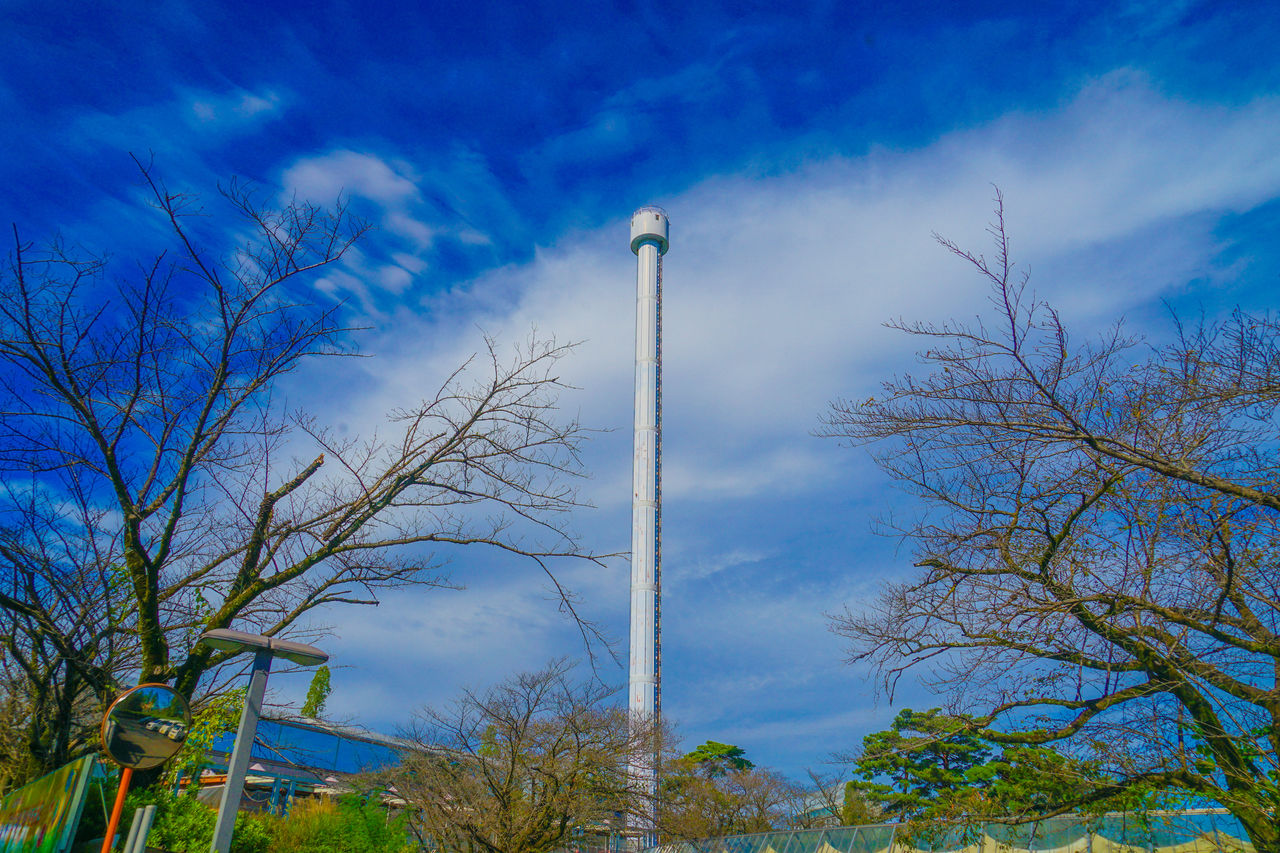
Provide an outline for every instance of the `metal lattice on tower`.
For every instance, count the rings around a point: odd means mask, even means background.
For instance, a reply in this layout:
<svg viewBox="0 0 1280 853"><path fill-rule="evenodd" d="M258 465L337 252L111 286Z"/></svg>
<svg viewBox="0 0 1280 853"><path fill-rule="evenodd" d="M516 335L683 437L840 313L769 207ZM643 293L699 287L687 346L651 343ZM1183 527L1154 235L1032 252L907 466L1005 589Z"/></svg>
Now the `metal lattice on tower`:
<svg viewBox="0 0 1280 853"><path fill-rule="evenodd" d="M654 521L654 561L653 565L654 583L654 723L661 721L662 693L662 638L661 627L662 605L662 432L662 311L663 253L659 252L657 260L656 289L657 300L655 340L656 344L655 387L654 402L655 410L654 487L655 496Z"/></svg>

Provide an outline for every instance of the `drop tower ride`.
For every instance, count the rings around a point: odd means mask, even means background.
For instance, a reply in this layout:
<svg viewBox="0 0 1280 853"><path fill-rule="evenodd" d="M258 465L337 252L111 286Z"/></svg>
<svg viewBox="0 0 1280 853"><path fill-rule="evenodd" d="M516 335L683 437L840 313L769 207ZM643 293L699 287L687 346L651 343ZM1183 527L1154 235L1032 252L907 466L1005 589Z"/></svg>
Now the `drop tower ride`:
<svg viewBox="0 0 1280 853"><path fill-rule="evenodd" d="M633 213L631 220L631 248L637 257L637 287L635 353L635 385L629 675L629 711L634 722L658 727L661 711L660 579L661 575L661 316L662 258L669 246L669 221L663 209L646 205ZM631 768L632 775L649 796L651 805L647 820L638 821L634 829L652 840L657 788L657 740L652 754L637 759Z"/></svg>

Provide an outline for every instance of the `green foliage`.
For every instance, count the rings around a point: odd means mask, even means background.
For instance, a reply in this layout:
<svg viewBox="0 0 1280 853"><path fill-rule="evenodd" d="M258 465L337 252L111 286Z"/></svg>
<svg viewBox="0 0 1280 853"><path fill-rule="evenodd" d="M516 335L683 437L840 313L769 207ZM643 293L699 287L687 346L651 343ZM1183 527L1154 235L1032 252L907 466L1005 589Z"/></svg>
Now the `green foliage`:
<svg viewBox="0 0 1280 853"><path fill-rule="evenodd" d="M975 787L983 789L987 800L999 804L999 810L1006 815L1032 815L1043 812L1078 796L1087 780L1102 778L1101 768L1067 757L1050 748L1014 746L1005 748L997 758L971 772L968 777Z"/></svg>
<svg viewBox="0 0 1280 853"><path fill-rule="evenodd" d="M477 755L489 758L495 758L499 756L501 752L498 737L497 727L491 724L486 726L483 734L481 738L481 743L479 747L476 751Z"/></svg>
<svg viewBox="0 0 1280 853"><path fill-rule="evenodd" d="M858 786L868 798L879 805L887 816L901 818L914 817L933 808L938 801L955 792L975 786L970 774L985 763L991 755L989 745L967 730L971 717L944 715L939 708L920 713L906 708L897 715L890 729L864 736L862 757L856 762L855 769L865 782Z"/></svg>
<svg viewBox="0 0 1280 853"><path fill-rule="evenodd" d="M849 825L867 821L867 811L908 822L908 835L929 841L934 830L953 831L959 823L974 827L988 820L1030 820L1065 803L1078 802L1077 811L1086 815L1099 815L1115 810L1141 816L1154 809L1185 807L1185 803L1154 787L1115 786L1115 794L1099 798L1094 792L1114 781L1099 762L1070 757L1048 747L1005 746L997 753L997 745L973 733L975 722L967 715L944 715L938 708L923 713L905 709L895 719L891 729L865 736L862 756L855 764L855 772L862 778L846 784L844 822Z"/></svg>
<svg viewBox="0 0 1280 853"><path fill-rule="evenodd" d="M325 665L318 668L313 676L307 695L301 710L301 714L306 717L317 718L323 713L326 701L331 692L329 667Z"/></svg>
<svg viewBox="0 0 1280 853"><path fill-rule="evenodd" d="M410 849L405 827L407 816L403 814L391 817L376 796L346 795L335 801L328 799L301 800L294 803L286 819L277 822L273 853L400 853Z"/></svg>
<svg viewBox="0 0 1280 853"><path fill-rule="evenodd" d="M704 775L709 777L722 776L730 770L738 771L748 770L756 766L744 756L744 751L739 747L708 740L684 756L684 761Z"/></svg>
<svg viewBox="0 0 1280 853"><path fill-rule="evenodd" d="M658 820L660 837L670 840L688 840L717 836L761 832L787 825L802 809L803 792L794 783L774 771L755 766L737 746L708 741L680 759L667 763L659 783L661 807Z"/></svg>
<svg viewBox="0 0 1280 853"><path fill-rule="evenodd" d="M376 796L346 795L335 801L330 799L296 799L286 817L242 812L237 816L231 853L408 853L411 849L406 830L407 815L390 816ZM157 805L156 817L148 838L148 845L177 853L204 853L209 849L216 821L216 810L197 799L191 791L175 794L165 788L135 790L128 795L117 835L117 843L126 838L137 809L147 805ZM87 804L78 840L101 837L106 820L96 799ZM115 786L106 784L105 798L109 805Z"/></svg>
<svg viewBox="0 0 1280 853"><path fill-rule="evenodd" d="M137 809L143 806L153 804L158 808L148 839L148 846L157 847L176 853L205 853L211 845L217 812L188 792L175 795L167 788L156 787L132 792L127 798L123 817L118 832L118 839L126 838L130 823ZM273 844L276 819L269 815L242 813L237 815L231 848L232 853L267 853L276 849Z"/></svg>
<svg viewBox="0 0 1280 853"><path fill-rule="evenodd" d="M341 829L339 840L344 845L338 849L343 853L399 853L409 847L406 829L407 815L403 813L392 818L376 796L347 795L339 798L338 807Z"/></svg>
<svg viewBox="0 0 1280 853"><path fill-rule="evenodd" d="M845 826L854 826L877 822L881 818L878 810L871 805L856 781L845 782L840 813L841 824Z"/></svg>
<svg viewBox="0 0 1280 853"><path fill-rule="evenodd" d="M277 848L273 845L275 819L268 815L242 813L237 815L230 853L273 853ZM212 828L211 826L208 842L202 847L191 848L190 853L201 853L208 848L212 841Z"/></svg>
<svg viewBox="0 0 1280 853"><path fill-rule="evenodd" d="M186 777L190 786L197 786L200 771L206 760L207 753L216 739L236 728L243 709L246 689L240 688L212 698L194 715L193 724L180 750L167 764L164 780L170 787Z"/></svg>
<svg viewBox="0 0 1280 853"><path fill-rule="evenodd" d="M324 853L339 849L335 844L340 834L340 820L335 806L331 801L319 799L297 800L291 805L287 818L279 823L276 839L278 851L292 853Z"/></svg>

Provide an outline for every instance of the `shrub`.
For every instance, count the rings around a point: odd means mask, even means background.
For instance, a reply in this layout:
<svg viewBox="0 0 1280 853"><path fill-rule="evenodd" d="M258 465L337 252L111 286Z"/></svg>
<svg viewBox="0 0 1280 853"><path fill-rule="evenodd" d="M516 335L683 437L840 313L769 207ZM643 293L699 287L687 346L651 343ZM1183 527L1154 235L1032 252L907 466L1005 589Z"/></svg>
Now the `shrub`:
<svg viewBox="0 0 1280 853"><path fill-rule="evenodd" d="M413 850L407 839L405 814L391 817L376 796L347 795L336 800L328 798L295 800L286 818L243 812L237 816L231 849L232 853L406 853ZM176 794L167 789L154 788L134 791L129 794L117 833L117 844L123 843L137 808L153 804L157 806L157 813L148 838L148 845L175 853L204 853L210 848L217 811L200 801L189 791Z"/></svg>
<svg viewBox="0 0 1280 853"><path fill-rule="evenodd" d="M402 814L392 817L376 796L345 795L339 799L340 835L344 846L340 848L341 853L400 853L410 849L405 828L408 815Z"/></svg>
<svg viewBox="0 0 1280 853"><path fill-rule="evenodd" d="M295 801L286 819L277 822L273 853L400 853L409 849L404 827L406 818L402 815L391 818L375 796L344 795L336 801L326 798Z"/></svg>
<svg viewBox="0 0 1280 853"><path fill-rule="evenodd" d="M293 802L286 818L278 823L276 837L276 850L280 853L326 853L339 849L335 845L338 833L338 809L330 799L320 799L300 799Z"/></svg>
<svg viewBox="0 0 1280 853"><path fill-rule="evenodd" d="M216 819L216 810L201 802L191 793L173 794L168 789L154 788L133 792L128 796L117 839L122 841L127 835L130 823L137 808L151 804L157 805L156 816L148 840L148 846L161 848L176 853L205 853L211 845ZM274 849L273 840L276 819L268 815L240 813L236 820L231 849L232 853L266 853Z"/></svg>

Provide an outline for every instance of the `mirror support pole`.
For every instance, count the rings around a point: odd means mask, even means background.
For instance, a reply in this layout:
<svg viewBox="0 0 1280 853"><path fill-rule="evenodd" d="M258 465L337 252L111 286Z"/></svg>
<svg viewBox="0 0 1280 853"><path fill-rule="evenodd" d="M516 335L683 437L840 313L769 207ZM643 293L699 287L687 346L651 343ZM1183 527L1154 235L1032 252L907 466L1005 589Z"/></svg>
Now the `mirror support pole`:
<svg viewBox="0 0 1280 853"><path fill-rule="evenodd" d="M227 773L211 846L211 853L229 853L236 816L238 812L253 743L260 714L273 653L268 648L256 651L249 686Z"/></svg>
<svg viewBox="0 0 1280 853"><path fill-rule="evenodd" d="M127 795L133 771L132 767L124 767L121 772L121 776L116 800L105 832L101 853L108 853L111 849Z"/></svg>

